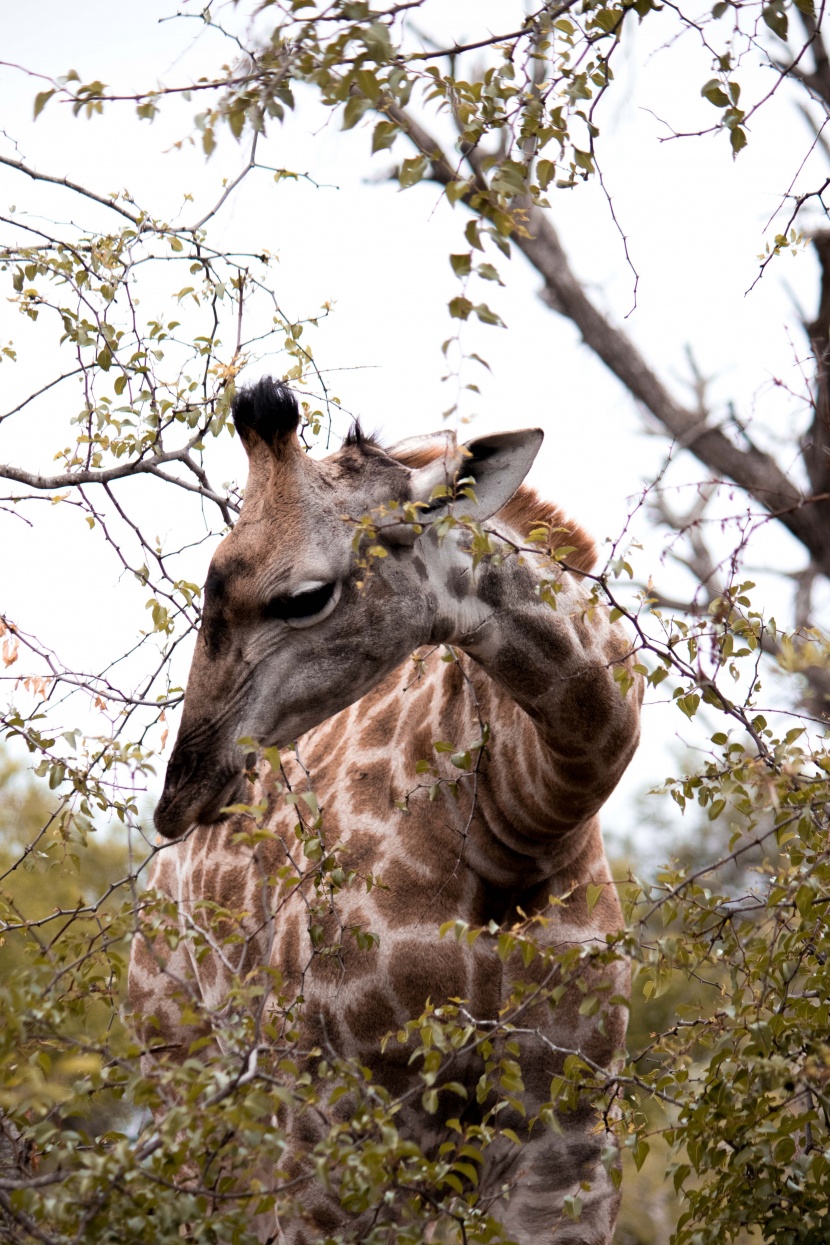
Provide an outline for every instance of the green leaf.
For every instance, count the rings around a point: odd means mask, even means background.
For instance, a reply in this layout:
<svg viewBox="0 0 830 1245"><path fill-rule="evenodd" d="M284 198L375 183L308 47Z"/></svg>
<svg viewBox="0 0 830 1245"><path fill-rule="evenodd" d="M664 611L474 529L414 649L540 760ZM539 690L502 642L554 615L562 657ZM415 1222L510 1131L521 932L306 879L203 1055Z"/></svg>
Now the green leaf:
<svg viewBox="0 0 830 1245"><path fill-rule="evenodd" d="M399 170L398 175L399 184L404 188L408 188L422 180L426 173L429 164L425 156L419 156L404 160Z"/></svg>
<svg viewBox="0 0 830 1245"><path fill-rule="evenodd" d="M467 224L465 228L465 237L470 246L476 249L483 251L484 248L480 237L479 223L476 218L472 218Z"/></svg>
<svg viewBox="0 0 830 1245"><path fill-rule="evenodd" d="M357 95L352 95L346 103L343 114L342 129L345 131L353 128L371 106L371 102L363 96Z"/></svg>
<svg viewBox="0 0 830 1245"><path fill-rule="evenodd" d="M400 132L398 126L391 122L384 120L380 120L376 125L373 132L372 143L372 153L391 147Z"/></svg>
<svg viewBox="0 0 830 1245"><path fill-rule="evenodd" d="M764 6L762 13L762 17L767 26L783 41L787 41L788 29L788 19L782 3L778 2Z"/></svg>
<svg viewBox="0 0 830 1245"><path fill-rule="evenodd" d="M496 281L500 285L504 284L501 280L500 276L496 268L491 263L482 263L477 266L476 273L484 280Z"/></svg>
<svg viewBox="0 0 830 1245"><path fill-rule="evenodd" d="M473 308L479 320L485 324L501 327L505 327L504 323L498 315L485 303L479 303Z"/></svg>
<svg viewBox="0 0 830 1245"><path fill-rule="evenodd" d="M380 97L382 88L374 72L368 69L359 69L355 76L356 84L363 95L373 103L377 103Z"/></svg>
<svg viewBox="0 0 830 1245"><path fill-rule="evenodd" d="M727 107L729 104L729 100L722 88L720 81L717 79L710 79L701 89L701 96L717 107Z"/></svg>
<svg viewBox="0 0 830 1245"><path fill-rule="evenodd" d="M245 109L242 107L236 107L231 110L228 115L228 120L229 126L235 138L239 139L244 129L246 118Z"/></svg>
<svg viewBox="0 0 830 1245"><path fill-rule="evenodd" d="M40 92L36 95L34 103L34 110L33 119L36 120L46 105L48 101L56 92L55 88Z"/></svg>
<svg viewBox="0 0 830 1245"><path fill-rule="evenodd" d="M461 277L469 275L471 271L471 252L460 254L451 254L449 257L452 269L456 276Z"/></svg>
<svg viewBox="0 0 830 1245"><path fill-rule="evenodd" d="M473 305L470 300L461 296L452 299L448 305L451 317L463 320L467 320L470 314L473 309Z"/></svg>
<svg viewBox="0 0 830 1245"><path fill-rule="evenodd" d="M675 1193L679 1195L682 1184L691 1173L691 1168L688 1164L684 1163L677 1167L673 1175L673 1181Z"/></svg>
<svg viewBox="0 0 830 1245"><path fill-rule="evenodd" d="M461 180L456 180L448 183L445 189L446 196L450 203L453 205L466 195L469 189L469 183Z"/></svg>
<svg viewBox="0 0 830 1245"><path fill-rule="evenodd" d="M422 1104L425 1111L429 1114L435 1114L438 1106L438 1091L433 1088L427 1090L422 1096Z"/></svg>
<svg viewBox="0 0 830 1245"><path fill-rule="evenodd" d="M582 1203L581 1198L577 1195L568 1195L563 1198L562 1205L564 1211L572 1221L577 1221L580 1219L582 1211Z"/></svg>
<svg viewBox="0 0 830 1245"><path fill-rule="evenodd" d="M696 693L690 693L686 695L678 697L677 703L682 712L691 720L694 716L700 703L700 696Z"/></svg>
<svg viewBox="0 0 830 1245"><path fill-rule="evenodd" d="M730 142L735 155L747 145L747 138L744 130L738 126L730 129Z"/></svg>
<svg viewBox="0 0 830 1245"><path fill-rule="evenodd" d="M586 899L587 911L590 913L596 905L604 889L604 884L588 884L586 888Z"/></svg>
<svg viewBox="0 0 830 1245"><path fill-rule="evenodd" d="M536 168L536 174L540 187L545 190L554 176L556 171L556 163L548 159L540 159Z"/></svg>

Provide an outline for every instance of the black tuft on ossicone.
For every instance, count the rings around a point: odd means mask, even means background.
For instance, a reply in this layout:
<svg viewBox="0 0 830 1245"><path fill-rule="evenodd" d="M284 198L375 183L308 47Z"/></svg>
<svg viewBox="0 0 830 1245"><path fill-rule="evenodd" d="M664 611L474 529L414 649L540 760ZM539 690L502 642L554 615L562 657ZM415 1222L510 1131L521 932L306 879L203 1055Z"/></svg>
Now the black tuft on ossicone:
<svg viewBox="0 0 830 1245"><path fill-rule="evenodd" d="M279 443L295 431L299 423L299 410L296 398L290 389L281 381L276 381L271 377L264 377L253 385L242 389L233 399L232 410L235 425L244 443L249 444L252 432L275 450Z"/></svg>
<svg viewBox="0 0 830 1245"><path fill-rule="evenodd" d="M343 448L353 447L359 450L364 455L379 452L383 455L383 449L377 433L368 433L362 428L359 418L355 418L342 443Z"/></svg>
<svg viewBox="0 0 830 1245"><path fill-rule="evenodd" d="M343 442L344 447L352 446L362 450L367 443L374 439L367 436L362 429L359 418L355 418Z"/></svg>

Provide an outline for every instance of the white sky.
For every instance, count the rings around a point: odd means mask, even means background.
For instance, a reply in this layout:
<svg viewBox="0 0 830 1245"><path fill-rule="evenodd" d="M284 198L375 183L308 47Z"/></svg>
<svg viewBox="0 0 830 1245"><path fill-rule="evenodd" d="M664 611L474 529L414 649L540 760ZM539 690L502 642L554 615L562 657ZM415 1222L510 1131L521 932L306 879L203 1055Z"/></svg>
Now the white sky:
<svg viewBox="0 0 830 1245"><path fill-rule="evenodd" d="M709 64L689 41L652 56L652 45L669 36L672 16L664 9L624 47L616 84L601 112L601 165L640 278L636 309L624 323L639 348L685 401L686 344L692 344L720 415L731 400L761 444L774 448L785 470L794 456L792 430L805 416L775 382L801 387L796 361L807 354L797 307L810 317L817 300L817 268L809 253L779 259L750 294L767 223L809 148L809 131L794 107L779 99L753 121L749 147L733 162L724 137L664 142L667 119L676 129L699 128L717 115L698 95ZM323 188L304 182L274 184L267 172L253 174L211 227L213 245L276 252L275 289L287 314L301 318L332 299L335 311L313 338L316 357L343 406L390 441L437 428L452 396L442 384L441 341L455 329L444 308L457 289L446 255L463 249L463 209L452 212L428 183L403 193L381 175L404 151L404 143L370 161L366 128L345 133L301 91L296 114L259 149L263 162L309 173ZM630 399L578 339L575 329L534 297L541 281L520 256L499 266L508 288L482 287L481 295L503 315L508 332L468 324L466 346L488 358L494 374L468 375L483 387L471 433L540 423L547 436L531 481L602 540L619 535L634 496L663 460L665 441L646 434ZM170 151L173 141L189 133L197 103L170 105L152 126L138 121L126 103L87 123L53 102L33 125L32 98L42 85L11 68L0 71L0 116L22 159L46 172L86 184L103 194L125 188L157 217L174 216L189 191L182 218L198 217L218 194L219 180L240 168L248 151L224 137L208 166L199 150ZM38 524L32 529L0 513L0 609L58 650L66 663L96 670L133 640L146 621L143 591L120 576L120 568L72 510L46 505L26 511ZM159 2L32 0L4 11L3 58L51 76L75 67L84 82L97 77L125 92L208 72L230 54L216 35L187 20L159 22L174 6ZM590 294L619 324L631 309L633 280L598 184L553 193L553 219ZM640 756L604 813L610 832L636 831L635 791L661 780L675 764L667 746L681 729L677 711L649 707ZM0 425L0 461L47 467L54 451L69 442L66 420L79 404L65 387L60 401L39 407L37 424L17 418ZM0 304L0 339L16 341L21 362L0 368L3 411L58 369L43 340L6 302ZM79 208L66 191L42 187L0 167L0 205L64 220ZM508 22L509 3L453 2L431 7L453 38ZM175 544L195 516L188 500L146 490L147 523ZM633 534L647 545L636 561L638 575L675 583L660 566L661 541L639 517ZM766 531L760 565L793 569L801 554L785 534ZM212 473L221 481L243 474L239 447L223 439L223 459ZM765 579L767 611L785 617L789 595L779 579ZM182 564L187 579L202 580L211 549L202 546ZM706 471L686 455L673 471L678 485L706 477ZM746 100L772 83L769 75L747 69L742 78ZM274 356L252 364L247 377L286 366ZM700 745L703 726L688 724L684 742ZM0 138L4 154L15 155L11 141Z"/></svg>

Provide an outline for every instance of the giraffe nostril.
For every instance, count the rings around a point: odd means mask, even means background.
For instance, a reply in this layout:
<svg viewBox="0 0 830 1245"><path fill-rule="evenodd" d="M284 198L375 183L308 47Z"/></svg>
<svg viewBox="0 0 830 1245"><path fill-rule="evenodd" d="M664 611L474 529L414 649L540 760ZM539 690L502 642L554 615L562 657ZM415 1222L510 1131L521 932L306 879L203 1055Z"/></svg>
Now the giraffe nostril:
<svg viewBox="0 0 830 1245"><path fill-rule="evenodd" d="M177 791L192 778L197 767L197 758L195 754L174 749L166 770L164 789L164 795L172 794Z"/></svg>

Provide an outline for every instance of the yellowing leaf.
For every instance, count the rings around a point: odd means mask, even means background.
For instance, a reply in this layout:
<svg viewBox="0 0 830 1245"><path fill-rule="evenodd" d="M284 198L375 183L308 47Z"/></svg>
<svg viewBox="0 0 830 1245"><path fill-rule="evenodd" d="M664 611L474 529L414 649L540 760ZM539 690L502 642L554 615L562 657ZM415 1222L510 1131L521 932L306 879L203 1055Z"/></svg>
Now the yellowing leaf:
<svg viewBox="0 0 830 1245"><path fill-rule="evenodd" d="M590 913L596 905L604 889L604 884L588 884L586 891L586 898L587 910Z"/></svg>

